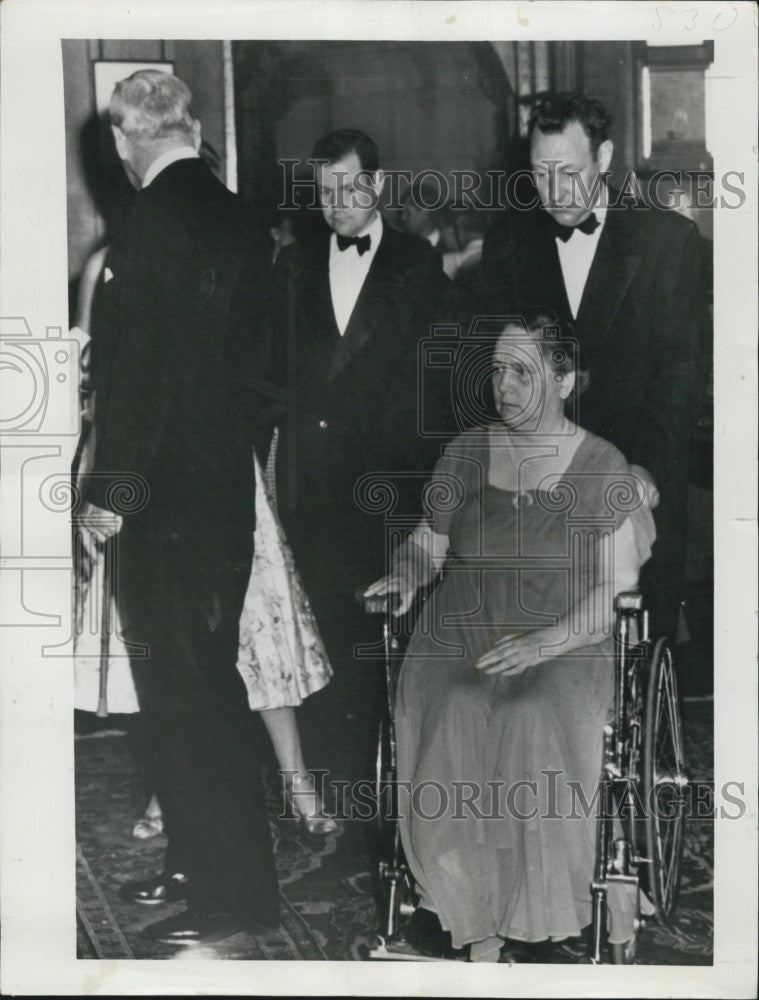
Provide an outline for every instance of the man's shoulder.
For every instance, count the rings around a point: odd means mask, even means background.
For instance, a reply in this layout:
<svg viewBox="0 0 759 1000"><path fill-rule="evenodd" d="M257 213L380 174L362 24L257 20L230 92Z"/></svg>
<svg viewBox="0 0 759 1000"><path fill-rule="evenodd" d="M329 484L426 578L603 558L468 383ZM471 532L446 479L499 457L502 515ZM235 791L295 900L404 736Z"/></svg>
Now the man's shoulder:
<svg viewBox="0 0 759 1000"><path fill-rule="evenodd" d="M630 233L644 242L673 244L684 243L698 236L698 228L695 222L674 209L662 207L638 200L620 198L617 203L612 201L609 210Z"/></svg>
<svg viewBox="0 0 759 1000"><path fill-rule="evenodd" d="M244 249L247 245L266 244L264 232L256 213L250 204L240 195L231 191L201 162L191 160L174 166L181 169L167 168L165 177L160 176L137 196L139 222L160 241L169 244L178 240L175 250L180 250L182 245L201 243L208 249L230 247Z"/></svg>
<svg viewBox="0 0 759 1000"><path fill-rule="evenodd" d="M167 209L174 206L185 211L188 206L199 213L206 212L211 205L214 211L221 211L229 215L239 216L242 222L254 216L253 209L242 196L229 190L201 158L188 158L174 163L165 168L139 196L148 205L162 204Z"/></svg>
<svg viewBox="0 0 759 1000"><path fill-rule="evenodd" d="M542 210L533 208L522 210L510 208L503 211L485 235L483 243L483 257L497 256L511 253L515 250L543 240L547 232L545 214Z"/></svg>
<svg viewBox="0 0 759 1000"><path fill-rule="evenodd" d="M382 242L392 261L400 268L419 266L442 271L442 257L439 251L426 240L414 234L405 233L394 228L385 222L383 226Z"/></svg>

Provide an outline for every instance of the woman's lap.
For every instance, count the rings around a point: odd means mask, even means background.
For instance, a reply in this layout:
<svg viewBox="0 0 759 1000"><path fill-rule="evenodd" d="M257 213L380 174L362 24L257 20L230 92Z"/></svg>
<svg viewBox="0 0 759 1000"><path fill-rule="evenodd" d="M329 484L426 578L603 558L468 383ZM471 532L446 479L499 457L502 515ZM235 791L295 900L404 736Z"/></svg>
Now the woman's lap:
<svg viewBox="0 0 759 1000"><path fill-rule="evenodd" d="M613 675L608 653L597 646L595 653L546 661L513 678L483 675L472 666L471 660L416 656L408 658L401 673L397 710L400 779L412 782L412 791L425 783L441 785L447 797L447 812L435 820L412 808L402 831L412 870L422 885L426 904L436 909L459 943L498 933L532 940L577 933L586 919L593 854L593 819L583 816L583 801L592 802L600 770L601 734L613 693Z"/></svg>

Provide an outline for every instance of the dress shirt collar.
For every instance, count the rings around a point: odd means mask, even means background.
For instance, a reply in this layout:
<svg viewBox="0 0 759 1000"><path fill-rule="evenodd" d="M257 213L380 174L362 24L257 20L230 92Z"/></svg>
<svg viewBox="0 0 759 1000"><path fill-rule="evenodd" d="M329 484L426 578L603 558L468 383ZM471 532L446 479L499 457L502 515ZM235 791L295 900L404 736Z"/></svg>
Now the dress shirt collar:
<svg viewBox="0 0 759 1000"><path fill-rule="evenodd" d="M171 164L177 161L184 159L198 158L199 154L195 148L188 145L173 148L159 155L149 166L144 176L142 183L142 189L146 188L155 178L159 173Z"/></svg>
<svg viewBox="0 0 759 1000"><path fill-rule="evenodd" d="M600 233L605 223L608 209L606 198L602 198L596 204L593 209L599 224L598 232Z"/></svg>
<svg viewBox="0 0 759 1000"><path fill-rule="evenodd" d="M356 235L358 239L366 235L370 235L370 247L368 253L365 254L365 261L372 261L381 240L383 231L383 225L381 213L377 212L375 219L358 233ZM335 232L332 232L330 243L330 259L332 260L339 252L337 245L337 236ZM341 252L345 255L352 255L360 260L356 247L352 246Z"/></svg>
<svg viewBox="0 0 759 1000"><path fill-rule="evenodd" d="M590 212L594 213L599 224L594 233L590 234L581 233L581 235L596 240L599 238L605 222L608 210L608 188L604 185L600 189L593 206Z"/></svg>

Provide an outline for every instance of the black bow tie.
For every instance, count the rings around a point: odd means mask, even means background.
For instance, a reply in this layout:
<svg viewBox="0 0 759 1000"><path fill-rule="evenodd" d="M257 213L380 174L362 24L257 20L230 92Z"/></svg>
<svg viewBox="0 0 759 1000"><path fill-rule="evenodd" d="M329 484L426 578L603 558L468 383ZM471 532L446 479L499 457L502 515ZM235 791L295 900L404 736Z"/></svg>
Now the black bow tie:
<svg viewBox="0 0 759 1000"><path fill-rule="evenodd" d="M359 237L348 237L337 234L337 244L338 248L341 252L346 250L349 246L355 246L358 252L359 256L361 256L370 249L371 243L371 238L369 234Z"/></svg>
<svg viewBox="0 0 759 1000"><path fill-rule="evenodd" d="M549 216L551 223L551 227L555 236L563 242L567 242L576 230L578 230L588 235L592 235L601 224L595 213L593 211L583 222L576 226L568 226L558 223L553 217Z"/></svg>

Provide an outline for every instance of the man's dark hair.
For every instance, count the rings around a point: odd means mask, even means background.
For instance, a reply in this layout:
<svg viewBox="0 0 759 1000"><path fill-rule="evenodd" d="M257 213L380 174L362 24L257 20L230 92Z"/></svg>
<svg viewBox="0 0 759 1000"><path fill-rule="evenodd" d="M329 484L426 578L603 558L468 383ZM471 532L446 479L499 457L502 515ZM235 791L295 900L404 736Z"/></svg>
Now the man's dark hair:
<svg viewBox="0 0 759 1000"><path fill-rule="evenodd" d="M329 164L335 163L354 152L357 156L363 170L373 175L379 168L378 152L374 140L365 133L356 129L342 129L330 133L320 138L315 144L312 155L312 160L322 160Z"/></svg>
<svg viewBox="0 0 759 1000"><path fill-rule="evenodd" d="M589 140L592 154L596 159L600 144L608 139L611 119L603 104L596 99L570 92L561 92L549 95L534 106L530 114L528 126L528 135L531 140L535 127L539 128L542 133L547 134L562 132L569 123L576 122L580 124Z"/></svg>

